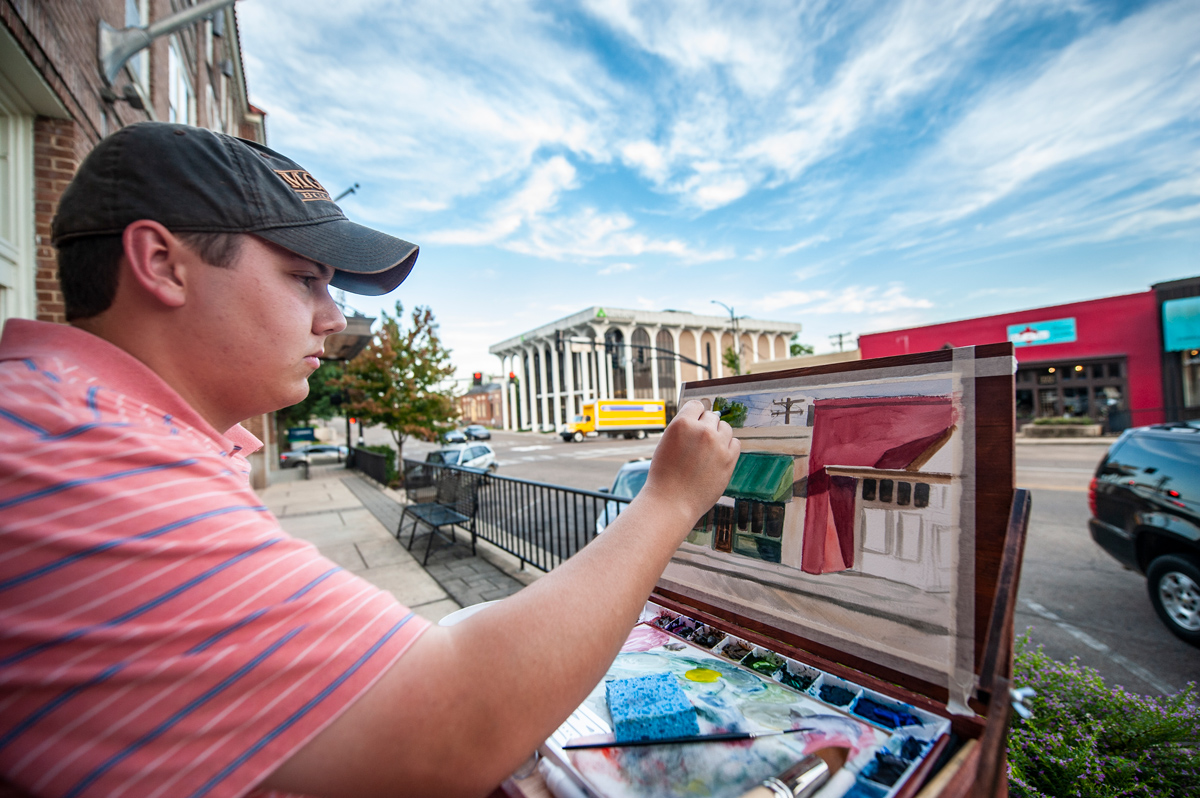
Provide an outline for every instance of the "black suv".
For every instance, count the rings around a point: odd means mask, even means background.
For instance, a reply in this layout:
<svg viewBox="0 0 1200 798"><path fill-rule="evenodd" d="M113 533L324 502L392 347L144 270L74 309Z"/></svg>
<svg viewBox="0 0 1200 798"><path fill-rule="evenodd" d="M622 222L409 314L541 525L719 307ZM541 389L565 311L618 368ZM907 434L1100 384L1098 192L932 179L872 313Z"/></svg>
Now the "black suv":
<svg viewBox="0 0 1200 798"><path fill-rule="evenodd" d="M1159 616L1172 633L1193 645L1200 646L1200 429L1186 424L1166 424L1127 430L1108 450L1089 486L1090 532L1095 541L1122 564L1146 574L1151 602Z"/></svg>

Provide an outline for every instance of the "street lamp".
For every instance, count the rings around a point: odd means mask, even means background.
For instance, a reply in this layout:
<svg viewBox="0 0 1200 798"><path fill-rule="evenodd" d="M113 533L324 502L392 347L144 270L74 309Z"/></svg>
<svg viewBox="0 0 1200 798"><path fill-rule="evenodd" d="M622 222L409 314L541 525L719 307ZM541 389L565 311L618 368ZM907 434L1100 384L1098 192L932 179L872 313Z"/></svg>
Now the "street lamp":
<svg viewBox="0 0 1200 798"><path fill-rule="evenodd" d="M742 346L738 329L738 317L735 316L734 308L718 300L711 300L712 303L720 305L729 312L733 330L735 345L735 350L737 353L737 367L734 374L740 374L740 369L742 353Z"/></svg>
<svg viewBox="0 0 1200 798"><path fill-rule="evenodd" d="M359 183L355 182L354 184L334 197L333 202L336 202L349 195L354 194L360 187Z"/></svg>

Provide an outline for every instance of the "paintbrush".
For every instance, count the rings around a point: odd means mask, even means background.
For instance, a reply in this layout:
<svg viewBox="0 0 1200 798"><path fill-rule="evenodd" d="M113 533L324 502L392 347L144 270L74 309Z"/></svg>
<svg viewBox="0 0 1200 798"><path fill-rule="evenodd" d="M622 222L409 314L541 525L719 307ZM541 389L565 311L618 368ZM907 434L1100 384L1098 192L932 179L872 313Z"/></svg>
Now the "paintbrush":
<svg viewBox="0 0 1200 798"><path fill-rule="evenodd" d="M797 763L777 776L764 781L758 786L744 793L740 798L809 798L828 783L841 769L846 762L849 750L843 747L826 747L806 756ZM852 781L853 777L847 772L846 776Z"/></svg>
<svg viewBox="0 0 1200 798"><path fill-rule="evenodd" d="M702 743L746 740L815 730L807 727L782 730L773 730L750 732L729 732L654 739L643 739L618 742L606 734L604 740L590 740L586 737L579 738L562 746L563 750L574 750L604 748L649 746L658 745Z"/></svg>

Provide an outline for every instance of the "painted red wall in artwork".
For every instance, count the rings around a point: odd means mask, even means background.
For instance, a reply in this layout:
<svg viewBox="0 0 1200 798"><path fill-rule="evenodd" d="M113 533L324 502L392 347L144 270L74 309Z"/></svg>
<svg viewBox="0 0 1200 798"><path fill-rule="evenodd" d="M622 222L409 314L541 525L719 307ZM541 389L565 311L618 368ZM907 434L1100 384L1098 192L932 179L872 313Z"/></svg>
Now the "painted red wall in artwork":
<svg viewBox="0 0 1200 798"><path fill-rule="evenodd" d="M919 457L957 421L956 411L948 396L917 396L831 399L817 400L813 403L813 436L809 457L801 567L804 572L816 574L844 570L854 565L854 506L858 480L852 477L830 476L825 469L829 466L852 466L903 470Z"/></svg>
<svg viewBox="0 0 1200 798"><path fill-rule="evenodd" d="M1018 363L1061 362L1077 358L1126 357L1129 406L1134 426L1163 422L1162 352L1156 299L1153 290L1139 293L1059 305L920 327L862 335L858 340L864 359L936 350L950 344L956 347L1004 342L1010 325L1025 324L1072 317L1076 319L1077 341L1068 343L1015 347Z"/></svg>

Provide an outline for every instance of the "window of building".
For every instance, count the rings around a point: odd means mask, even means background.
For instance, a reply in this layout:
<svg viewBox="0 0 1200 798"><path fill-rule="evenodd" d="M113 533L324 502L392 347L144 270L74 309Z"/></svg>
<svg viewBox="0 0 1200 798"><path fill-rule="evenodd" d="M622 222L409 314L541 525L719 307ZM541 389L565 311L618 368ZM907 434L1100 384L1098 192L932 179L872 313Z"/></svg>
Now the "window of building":
<svg viewBox="0 0 1200 798"><path fill-rule="evenodd" d="M34 280L36 269L33 212L33 167L32 116L28 108L18 104L15 90L10 96L6 91L6 83L0 76L0 325L9 318L33 318L36 313L36 295Z"/></svg>
<svg viewBox="0 0 1200 798"><path fill-rule="evenodd" d="M877 480L872 478L864 478L862 481L862 499L865 501L875 501L877 493Z"/></svg>
<svg viewBox="0 0 1200 798"><path fill-rule="evenodd" d="M1200 406L1200 350L1187 350L1182 353L1183 397L1185 407L1195 407Z"/></svg>
<svg viewBox="0 0 1200 798"><path fill-rule="evenodd" d="M1085 387L1071 387L1063 389L1063 415L1070 417L1089 417L1089 389Z"/></svg>
<svg viewBox="0 0 1200 798"><path fill-rule="evenodd" d="M632 349L631 355L633 368L634 389L633 398L642 399L653 399L653 387L651 369L653 354L650 349L651 343L648 332L644 329L639 327L633 331L630 337L630 342Z"/></svg>
<svg viewBox="0 0 1200 798"><path fill-rule="evenodd" d="M878 500L882 503L891 503L893 499L894 481L889 479L883 479L879 481L879 495Z"/></svg>
<svg viewBox="0 0 1200 798"><path fill-rule="evenodd" d="M1034 413L1033 390L1016 390L1016 417L1021 420L1025 420L1032 419Z"/></svg>
<svg viewBox="0 0 1200 798"><path fill-rule="evenodd" d="M661 329L657 334L655 340L655 345L659 351L657 353L657 372L660 397L673 397L676 392L676 383L675 379L676 359L672 354L675 350L674 342L671 332Z"/></svg>
<svg viewBox="0 0 1200 798"><path fill-rule="evenodd" d="M196 108L195 94L186 60L182 57L182 49L178 39L172 35L168 47L168 121L184 124L195 124Z"/></svg>
<svg viewBox="0 0 1200 798"><path fill-rule="evenodd" d="M125 27L146 27L149 23L149 0L125 0ZM137 53L126 62L127 67L132 73L135 79L145 92L149 92L149 47Z"/></svg>

